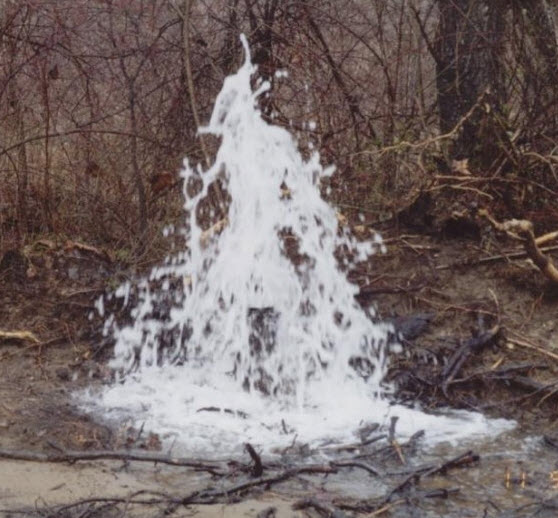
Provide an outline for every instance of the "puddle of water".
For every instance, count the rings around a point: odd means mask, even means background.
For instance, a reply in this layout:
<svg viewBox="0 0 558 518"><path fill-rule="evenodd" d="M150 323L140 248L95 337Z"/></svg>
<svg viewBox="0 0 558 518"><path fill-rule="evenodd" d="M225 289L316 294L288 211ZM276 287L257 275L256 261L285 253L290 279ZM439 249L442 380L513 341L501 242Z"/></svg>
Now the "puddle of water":
<svg viewBox="0 0 558 518"><path fill-rule="evenodd" d="M385 447L391 458L379 453L358 460L372 466L382 473L381 477L374 476L359 468L339 468L338 473L327 475L303 475L274 486L257 497L240 504L190 507L184 510L185 516L198 511L204 516L254 517L269 505L279 508L278 516L298 516L290 506L297 499L310 496L324 502L345 502L354 503L382 498L411 472L422 466L443 463L470 449L481 456L479 462L430 477L425 476L408 492L395 495L391 502L393 506L385 516L408 518L413 508L416 516L438 518L495 517L506 516L510 518L533 516L534 504L546 498L558 498L558 452L544 445L540 437L527 436L517 428L493 438L469 439L459 444L439 443L435 448L422 448L418 442L419 451L404 455L404 463L394 452L393 448L378 440L375 448ZM217 479L203 473L195 473L184 468L132 462L124 468L123 463L114 461L78 463L74 465L0 461L0 507L13 509L21 506L63 504L84 498L104 496L124 497L137 490L160 491L182 497L191 492L208 488L225 489L250 478L243 474ZM320 463L349 461L366 451L319 452L312 457L303 458L298 452L282 460L286 468L306 462ZM446 498L424 498L425 491L460 489ZM555 508L536 515L545 518L556 517ZM232 458L245 463L250 461L245 453ZM511 514L512 510L528 505L523 513ZM266 457L263 466L278 459Z"/></svg>
<svg viewBox="0 0 558 518"><path fill-rule="evenodd" d="M526 436L519 428L492 438L468 438L458 445L443 442L409 457L404 465L401 461L397 467L386 469L391 475L381 480L358 469L346 470L315 484L315 489L334 493L340 497L358 500L382 497L409 473L420 466L443 463L460 454L471 450L481 457L476 463L421 479L406 496L411 503L414 497L423 514L417 516L453 518L501 516L505 511L512 511L526 505L523 513L506 515L510 517L532 516L537 504L546 499L558 498L558 451L547 448L540 437ZM459 491L446 498L423 498L424 493L436 490L450 490L457 487ZM395 505L390 516L408 517L409 509L403 505L399 511ZM548 516L558 516L557 510L550 510ZM373 456L369 461L374 467L375 463ZM392 501L398 501L397 495Z"/></svg>
<svg viewBox="0 0 558 518"><path fill-rule="evenodd" d="M358 440L358 430L368 423L378 423L384 432L389 429L392 418L397 417L396 429L399 438L404 441L418 430L426 430L426 443L432 446L442 441L456 446L463 441L501 433L514 427L514 422L502 419L489 419L478 413L448 410L443 414L428 414L418 409L407 408L374 398L364 391L359 394L325 382L320 392L330 411L324 414L323 405L315 412L311 407L301 410L282 407L268 397L239 391L234 381L224 377L221 382L210 387L187 378L190 371L181 366L144 371L136 383L132 376L123 384L118 384L103 392L90 394L89 405L102 409L105 418L116 421L132 418L135 425L157 433L167 442L173 441L177 450L184 454L208 457L241 454L244 443L248 442L268 452L284 450L295 441L299 444L309 443L314 449L329 443L353 443ZM229 400L232 392L234 400Z"/></svg>

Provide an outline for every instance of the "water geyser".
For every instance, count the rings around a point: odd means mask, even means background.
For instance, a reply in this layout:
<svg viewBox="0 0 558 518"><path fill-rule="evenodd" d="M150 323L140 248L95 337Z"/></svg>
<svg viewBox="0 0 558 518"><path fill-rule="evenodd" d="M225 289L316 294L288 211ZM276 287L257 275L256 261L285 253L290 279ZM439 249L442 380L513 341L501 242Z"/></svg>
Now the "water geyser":
<svg viewBox="0 0 558 518"><path fill-rule="evenodd" d="M390 405L385 396L391 389L382 383L388 359L390 326L377 322L372 308L364 309L354 300L359 287L347 281L346 272L352 262L365 260L384 246L378 234L362 244L340 229L335 210L320 197L320 180L333 172L333 167L322 168L318 152L304 160L293 137L287 130L264 121L258 109L258 99L270 86L265 82L252 89L256 67L251 63L248 45L243 37L246 60L237 73L225 79L208 125L199 131L220 137L220 145L213 164L208 170L183 162L186 248L133 287L135 301L130 324L120 325L109 315L104 330L115 337L113 367L119 380L87 401L111 415L126 415L155 432L177 436L188 451L227 453L247 441L271 449L291 444L294 439L318 446L332 440L347 441L359 426L368 422L387 423L394 414L399 417L398 433L408 435L425 426L436 431L437 439L454 439L502 425L476 414L431 417L419 411ZM226 218L208 230L207 223L218 218L208 201L215 183L219 181L228 198ZM114 294L128 304L132 285L125 284Z"/></svg>

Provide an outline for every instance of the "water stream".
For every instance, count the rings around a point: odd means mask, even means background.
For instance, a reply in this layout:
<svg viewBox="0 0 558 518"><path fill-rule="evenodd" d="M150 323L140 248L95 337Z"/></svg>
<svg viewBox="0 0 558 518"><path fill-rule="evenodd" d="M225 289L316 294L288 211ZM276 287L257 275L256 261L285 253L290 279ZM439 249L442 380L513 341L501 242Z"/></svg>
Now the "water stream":
<svg viewBox="0 0 558 518"><path fill-rule="evenodd" d="M317 152L304 159L294 138L287 130L263 120L257 101L269 88L269 84L258 81L246 42L243 38L246 59L237 73L227 78L218 97L209 123L199 131L219 137L220 143L213 165L206 170L184 160L184 203L186 248L152 271L148 278L121 286L113 296L131 308L132 323L120 324L114 315L106 315L105 333L116 340L111 364L117 381L101 391L82 396L85 405L110 417L125 416L166 438L176 438L186 451L209 455L227 455L247 441L271 453L296 442L324 448L332 443L353 442L359 429L373 422L387 428L397 415L397 437L406 438L421 428L427 431L426 442L431 445L497 434L514 426L507 420L489 420L480 414L450 411L438 416L389 402L394 388L383 382L390 355L401 351L390 326L378 321L373 308L363 308L354 300L359 288L346 280L346 272L356 263L384 250L380 235L360 243L339 226L335 210L320 195L320 181L331 174L335 168L322 166ZM225 193L220 207L215 201L215 185L218 181ZM104 302L99 300L99 311L104 314Z"/></svg>

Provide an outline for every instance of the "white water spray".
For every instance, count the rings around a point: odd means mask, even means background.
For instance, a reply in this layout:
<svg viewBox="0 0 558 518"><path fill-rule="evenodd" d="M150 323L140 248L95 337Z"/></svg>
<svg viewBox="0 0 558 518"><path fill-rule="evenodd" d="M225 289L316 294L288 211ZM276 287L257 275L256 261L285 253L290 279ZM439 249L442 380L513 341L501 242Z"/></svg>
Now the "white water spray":
<svg viewBox="0 0 558 518"><path fill-rule="evenodd" d="M226 79L208 126L200 130L222 138L214 164L206 172L185 162L184 177L187 250L157 269L136 288L139 300L132 313L133 323L119 328L112 317L106 321L106 331L114 334L116 342L112 366L124 379L101 393L100 407L119 414L126 414L155 431L177 434L189 450L225 452L246 441L271 447L291 444L294 438L315 444L329 439L346 440L362 422L388 423L390 415L399 415L398 431L406 436L421 428L434 427L441 438L455 438L488 429L483 416L468 414L466 418L432 417L415 410L390 406L383 396L390 388L382 385L387 363L389 326L372 321L373 310L364 311L354 299L359 288L348 282L334 255L340 249L353 261L363 260L382 247L379 235L366 243L357 243L348 233L340 231L335 211L320 197L319 180L334 171L321 167L317 152L304 161L292 136L285 129L266 123L257 108L258 99L270 87L264 82L254 92L250 82L255 72L245 39L246 61L239 71ZM227 217L214 231L202 231L202 222L216 215L208 208L211 189L219 181L230 198ZM127 284L116 293L128 300L130 288ZM182 290L169 290L178 283Z"/></svg>

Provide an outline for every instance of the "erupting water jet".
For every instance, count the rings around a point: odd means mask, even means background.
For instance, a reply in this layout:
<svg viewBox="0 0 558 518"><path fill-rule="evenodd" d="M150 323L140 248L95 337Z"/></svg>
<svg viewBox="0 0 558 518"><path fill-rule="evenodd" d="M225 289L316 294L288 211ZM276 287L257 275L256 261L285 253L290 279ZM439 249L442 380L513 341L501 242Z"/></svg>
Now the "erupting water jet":
<svg viewBox="0 0 558 518"><path fill-rule="evenodd" d="M206 171L185 161L183 170L187 244L184 251L153 270L151 276L137 284L132 324L119 326L112 315L106 320L105 333L113 335L116 343L111 365L121 380L88 400L110 414L130 416L154 430L177 435L189 450L223 453L246 442L272 447L291 444L294 439L319 445L331 440L346 440L362 422L388 423L392 415L399 415L398 433L409 435L421 428L435 429L439 439L454 439L504 425L476 414L448 417L427 415L419 411L390 405L386 397L392 388L383 382L390 350L400 347L390 339L391 326L377 322L372 308L365 310L354 300L359 288L345 279L351 263L364 260L384 247L378 234L363 244L339 228L335 210L320 197L320 180L333 172L333 167L322 168L317 152L305 161L289 131L265 122L257 108L258 99L270 86L264 82L254 90L251 85L256 70L251 62L246 39L242 39L247 59L237 73L225 80L208 125L200 130L222 139L213 165ZM210 203L211 186L219 181L228 197L226 222L220 221L216 232L208 231L207 224L216 218ZM128 302L131 284L120 287L116 294ZM343 259L336 259L336 252L343 249Z"/></svg>

